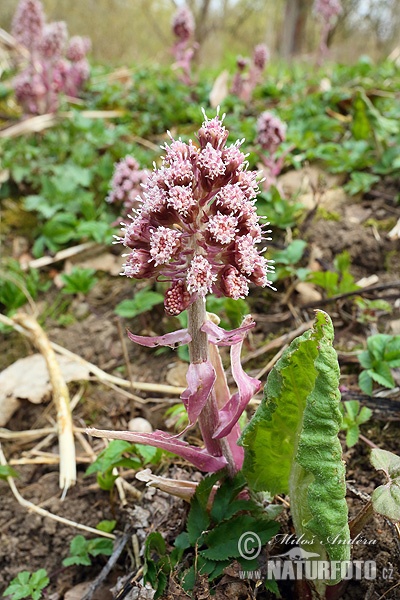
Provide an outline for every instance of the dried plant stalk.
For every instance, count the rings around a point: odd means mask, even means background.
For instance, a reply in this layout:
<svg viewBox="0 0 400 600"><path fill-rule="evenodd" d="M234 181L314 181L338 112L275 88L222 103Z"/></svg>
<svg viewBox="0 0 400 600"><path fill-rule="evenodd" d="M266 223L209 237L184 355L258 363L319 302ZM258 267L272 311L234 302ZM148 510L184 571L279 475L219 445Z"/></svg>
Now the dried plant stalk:
<svg viewBox="0 0 400 600"><path fill-rule="evenodd" d="M74 527L81 530L103 537L115 540L116 536L111 533L105 532L65 518L50 512L36 505L22 497L15 484L13 477L8 476L7 481L14 496L20 505L43 517L50 518L65 525ZM7 462L0 444L0 465L7 466Z"/></svg>
<svg viewBox="0 0 400 600"><path fill-rule="evenodd" d="M34 318L23 313L16 314L13 321L27 331L33 343L38 349L43 356L46 362L53 391L53 399L56 406L57 416L60 462L60 475L59 484L65 495L69 487L76 483L76 468L75 449L73 427L70 404L70 400L68 388L63 378L60 367L57 361L55 353L45 332Z"/></svg>

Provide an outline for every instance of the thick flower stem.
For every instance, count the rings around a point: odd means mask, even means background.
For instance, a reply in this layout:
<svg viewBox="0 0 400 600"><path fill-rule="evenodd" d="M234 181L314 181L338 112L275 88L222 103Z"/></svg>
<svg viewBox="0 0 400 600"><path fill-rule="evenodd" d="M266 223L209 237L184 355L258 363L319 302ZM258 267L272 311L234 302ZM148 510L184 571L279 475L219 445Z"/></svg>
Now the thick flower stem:
<svg viewBox="0 0 400 600"><path fill-rule="evenodd" d="M228 464L228 470L233 475L237 470L228 444L221 440L217 440L213 438L213 434L218 425L218 407L214 392L212 391L203 410L200 414L198 420L200 429L207 451L216 456L225 456ZM208 335L200 330L206 319L205 299L200 296L188 309L188 332L193 340L189 344L189 350L190 362L196 364L209 360L208 341Z"/></svg>

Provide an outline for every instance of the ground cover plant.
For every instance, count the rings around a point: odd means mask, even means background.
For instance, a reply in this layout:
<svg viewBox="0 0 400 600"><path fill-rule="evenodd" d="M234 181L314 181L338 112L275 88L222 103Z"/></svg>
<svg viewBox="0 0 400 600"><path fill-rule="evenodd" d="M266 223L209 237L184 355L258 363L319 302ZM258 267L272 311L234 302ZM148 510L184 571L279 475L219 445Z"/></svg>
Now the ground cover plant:
<svg viewBox="0 0 400 600"><path fill-rule="evenodd" d="M11 120L20 117L11 84L2 88L0 142L3 259L0 268L0 291L2 340L0 415L1 467L1 593L10 598L68 597L69 591L90 599L96 593L107 599L114 584L114 596L219 598L398 597L399 513L398 423L399 419L398 292L399 146L398 69L392 60L376 64L365 58L350 66L329 64L316 71L300 64L289 66L254 58L258 72L246 97L234 91L235 72L218 112L209 105L214 76L197 70L187 55L192 25L178 36L177 68L135 67L121 80L109 67L93 66L79 106L59 96L59 116L39 131L30 131L28 118L19 134ZM33 359L31 341L48 361L48 345L57 353L60 369L52 384L70 424L76 469L60 499L59 470L66 468L59 423L46 376L18 359ZM331 568L315 581L311 571L319 561L346 563L350 558L375 562L377 575L373 580ZM291 550L301 552L290 564L304 563L302 580L279 578ZM244 548L238 542L249 532L258 533ZM252 76L240 70L245 88ZM46 331L49 344L37 345Z"/></svg>

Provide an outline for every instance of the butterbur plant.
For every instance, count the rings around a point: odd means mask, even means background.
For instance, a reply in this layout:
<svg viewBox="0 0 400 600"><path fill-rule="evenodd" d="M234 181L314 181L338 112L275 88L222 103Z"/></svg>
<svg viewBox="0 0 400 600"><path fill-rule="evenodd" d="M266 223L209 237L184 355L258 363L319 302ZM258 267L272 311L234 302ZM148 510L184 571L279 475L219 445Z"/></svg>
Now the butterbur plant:
<svg viewBox="0 0 400 600"><path fill-rule="evenodd" d="M139 164L133 156L129 155L119 161L115 166L113 175L110 186L110 192L107 199L108 203L122 204L124 209L124 218L134 207L136 208L139 204L137 200L142 190L142 185L146 180L148 176L148 171L140 168Z"/></svg>
<svg viewBox="0 0 400 600"><path fill-rule="evenodd" d="M231 89L231 93L235 95L242 100L246 102L250 101L251 99L254 88L260 83L264 70L269 59L269 52L268 47L264 44L259 44L254 47L252 60L238 56L236 64L237 70L233 78Z"/></svg>
<svg viewBox="0 0 400 600"><path fill-rule="evenodd" d="M190 43L195 30L195 24L193 14L187 5L183 5L176 12L173 17L172 24L172 31L176 39L175 43L172 48L172 53L175 59L173 68L181 70L181 77L183 82L187 85L191 85L192 81L191 70L191 64L198 46L196 42Z"/></svg>
<svg viewBox="0 0 400 600"><path fill-rule="evenodd" d="M276 180L282 169L286 157L290 149L283 153L277 158L276 152L280 146L285 140L286 136L286 124L282 122L279 118L268 111L265 111L259 115L257 122L257 127L256 142L262 150L260 155L264 168L264 188L267 190L276 183Z"/></svg>
<svg viewBox="0 0 400 600"><path fill-rule="evenodd" d="M46 24L42 5L39 0L20 0L12 24L12 33L17 41L29 51L29 59L23 69L13 80L13 84L17 100L25 112L31 114L42 114L55 111L59 108L60 94L65 94L72 97L78 96L83 84L89 76L89 65L85 56L90 48L90 40L77 36L71 38L68 43L68 35L66 23L61 21Z"/></svg>
<svg viewBox="0 0 400 600"><path fill-rule="evenodd" d="M250 171L241 147L243 140L227 146L228 132L218 114L212 120L206 117L198 132L196 144L170 138L161 167L154 169L144 185L139 207L133 213L117 240L127 248L122 274L133 279L156 278L170 283L163 302L168 315L177 316L187 310L187 328L153 337L141 336L128 332L131 341L147 347L188 345L190 361L187 374L187 387L181 396L189 422L182 433L173 435L160 430L150 433L88 429L89 435L151 446L175 453L202 471L212 474L199 484L188 481L173 481L142 470L139 479L192 502L187 531L175 540L175 548L168 559L165 543L160 534L151 534L159 556L158 564L154 564L149 541L145 561L145 577L156 589L156 599L165 587L168 575L185 552L195 552L196 560L190 570L190 583L184 578L184 589L191 589L198 574L207 574L210 580L222 574L223 568L233 560L243 558L238 549L239 538L247 532L264 532L259 544L269 541L278 525L269 523L278 512L263 507L264 495L289 494L292 520L300 555L308 557L299 598L339 599L350 556L350 534L355 535L375 509L384 514L397 515L398 462L385 466L392 485L390 493L378 492L387 512L372 506L355 518L349 527L346 500L345 467L338 435L342 422L338 359L333 346L334 329L329 316L321 310L316 311L314 326L291 343L269 374L262 401L254 416L241 433L238 421L250 400L260 390L261 382L245 373L241 365L241 352L244 339L255 324L249 315L245 316L240 326L230 331L219 327L216 316L206 313L205 300L208 293L237 300L248 295L250 284L272 288L269 277L272 267L258 245L268 238L267 223L261 224L255 206L258 189L256 172ZM218 346L229 346L231 374L237 389L231 394L218 350ZM190 445L181 436L198 424L205 447ZM312 565L318 567L323 560L324 572L316 578ZM278 591L272 574L266 586ZM258 568L257 561L247 562L247 568Z"/></svg>
<svg viewBox="0 0 400 600"><path fill-rule="evenodd" d="M320 37L320 41L318 57L318 63L321 64L328 54L328 41L329 35L335 24L342 10L341 0L315 0L313 9L316 16L321 22L322 26Z"/></svg>
<svg viewBox="0 0 400 600"><path fill-rule="evenodd" d="M170 282L164 301L166 313L176 316L186 309L188 317L188 328L156 337L144 337L127 332L131 340L146 347L189 345L190 362L187 375L187 388L181 396L188 415L189 428L198 423L205 447L199 448L163 431L147 433L101 431L89 428L91 435L151 445L173 452L189 461L202 471L214 472L226 467L232 475L242 468L244 450L236 444L240 433L238 420L250 400L260 389L260 381L247 375L241 366L240 357L243 340L255 324L249 315L245 317L241 326L231 331L224 330L206 313L205 298L208 293L235 299L246 298L250 284L273 287L267 276L273 268L258 247L267 237L266 224L262 225L255 206L258 189L256 172L249 171L245 156L241 150L242 140L227 146L228 131L218 115L210 120L206 117L197 135L198 145L173 139L166 145L162 166L154 169L145 183L139 209L135 210L128 225L124 226L119 241L128 249L122 274L134 279L154 278ZM217 346L229 346L232 375L237 387L235 394L230 393Z"/></svg>

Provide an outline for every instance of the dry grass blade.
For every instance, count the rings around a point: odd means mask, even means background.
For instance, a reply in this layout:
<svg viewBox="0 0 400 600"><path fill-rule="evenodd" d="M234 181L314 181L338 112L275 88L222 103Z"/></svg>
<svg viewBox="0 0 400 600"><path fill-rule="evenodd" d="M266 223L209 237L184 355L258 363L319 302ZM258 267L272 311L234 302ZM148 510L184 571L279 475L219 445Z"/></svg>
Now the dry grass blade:
<svg viewBox="0 0 400 600"><path fill-rule="evenodd" d="M17 41L11 34L4 30L5 29L0 28L0 44L9 49L14 50L18 52L26 58L30 58L30 53L28 49Z"/></svg>
<svg viewBox="0 0 400 600"><path fill-rule="evenodd" d="M7 481L14 496L20 505L44 517L52 519L65 525L73 527L93 534L111 539L115 539L115 535L75 522L52 513L36 505L22 497L15 484L13 477L8 476ZM0 463L3 467L8 465L0 444Z"/></svg>
<svg viewBox="0 0 400 600"><path fill-rule="evenodd" d="M60 462L60 488L66 492L70 486L75 484L76 480L76 469L74 437L69 394L68 388L62 376L61 370L54 351L44 331L35 319L23 313L20 313L14 316L13 321L22 327L27 333L33 343L38 349L45 359L48 370L53 392L53 399L56 406L58 430Z"/></svg>
<svg viewBox="0 0 400 600"><path fill-rule="evenodd" d="M265 353L283 346L290 343L293 339L300 335L312 327L314 320L311 320L301 324L298 328L283 335L271 341L252 352L247 354L242 360L242 364L246 363L252 359L260 356Z"/></svg>
<svg viewBox="0 0 400 600"><path fill-rule="evenodd" d="M64 119L69 119L74 117L75 113L68 111L69 112L50 113L34 116L26 119L9 127L0 130L0 138L12 138L34 132L40 132L54 126L56 124ZM117 118L123 116L126 112L121 110L100 111L81 111L80 115L89 119L96 119Z"/></svg>
<svg viewBox="0 0 400 600"><path fill-rule="evenodd" d="M86 242L81 244L62 250L58 252L53 256L44 256L37 259L32 260L26 263L21 263L21 268L26 271L28 268L39 269L50 265L60 261L65 260L92 248L98 247L98 244L94 242Z"/></svg>

